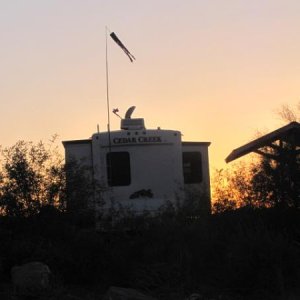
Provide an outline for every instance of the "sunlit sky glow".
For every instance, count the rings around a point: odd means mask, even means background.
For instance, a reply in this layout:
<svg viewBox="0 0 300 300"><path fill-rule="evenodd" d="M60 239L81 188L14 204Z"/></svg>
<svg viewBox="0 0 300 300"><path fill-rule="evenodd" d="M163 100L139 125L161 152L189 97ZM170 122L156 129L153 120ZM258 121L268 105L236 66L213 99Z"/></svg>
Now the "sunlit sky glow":
<svg viewBox="0 0 300 300"><path fill-rule="evenodd" d="M283 125L274 112L282 104L293 105L299 101L300 71L300 1L296 0L242 0L189 0L185 1L155 0L150 1L132 0L12 0L1 0L0 5L0 36L1 40L0 55L0 145L9 146L21 139L35 141L48 139L56 132L62 140L89 138L99 125L101 131L106 130L107 119L105 69L105 26L116 33L137 59L133 65L111 39L108 44L110 104L112 109L118 107L122 115L130 105L137 105L133 117L144 117L147 128L175 129L182 131L184 141L210 141L210 163L212 168L221 168L225 158L231 150L251 140L257 130L273 130ZM119 119L111 114L111 129L119 129Z"/></svg>

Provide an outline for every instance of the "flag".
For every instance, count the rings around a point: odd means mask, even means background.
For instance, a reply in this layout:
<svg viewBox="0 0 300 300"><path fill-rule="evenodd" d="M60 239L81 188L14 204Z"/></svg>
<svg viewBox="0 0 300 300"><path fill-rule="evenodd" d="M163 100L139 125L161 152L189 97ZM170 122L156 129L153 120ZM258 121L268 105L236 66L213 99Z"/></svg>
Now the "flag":
<svg viewBox="0 0 300 300"><path fill-rule="evenodd" d="M113 31L110 35L111 37L116 43L124 52L127 55L131 62L133 62L134 59L135 61L135 58L124 45L119 39Z"/></svg>

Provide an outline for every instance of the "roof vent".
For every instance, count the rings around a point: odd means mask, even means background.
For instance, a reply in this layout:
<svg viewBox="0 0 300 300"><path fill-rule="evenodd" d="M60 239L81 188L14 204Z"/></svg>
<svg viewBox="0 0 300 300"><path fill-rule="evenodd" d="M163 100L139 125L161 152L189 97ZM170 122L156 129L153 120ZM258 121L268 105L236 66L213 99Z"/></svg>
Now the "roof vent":
<svg viewBox="0 0 300 300"><path fill-rule="evenodd" d="M128 130L143 130L145 129L144 120L143 118L135 118L131 119L131 116L134 110L135 110L135 106L131 106L127 111L124 119L121 119L121 129Z"/></svg>

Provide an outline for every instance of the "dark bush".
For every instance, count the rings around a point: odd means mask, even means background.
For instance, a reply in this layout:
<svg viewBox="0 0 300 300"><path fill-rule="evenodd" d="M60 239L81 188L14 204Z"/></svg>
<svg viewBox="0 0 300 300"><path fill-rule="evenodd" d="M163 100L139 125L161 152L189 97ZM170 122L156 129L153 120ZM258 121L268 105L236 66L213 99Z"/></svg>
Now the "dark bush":
<svg viewBox="0 0 300 300"><path fill-rule="evenodd" d="M209 297L220 295L237 295L241 297L262 295L266 299L298 289L300 280L300 212L291 208L282 212L277 209L251 209L245 208L216 215L203 219L177 217L175 213L154 218L140 218L127 220L127 224L121 223L127 230L119 230L103 232L96 232L92 223L86 222L87 216L81 215L76 217L56 210L44 208L39 214L26 218L0 217L0 253L3 279L9 280L9 270L13 265L35 260L41 261L49 265L54 274L65 284L91 284L100 286L104 289L111 285L138 288L166 300L172 294L184 296L193 292L198 292Z"/></svg>

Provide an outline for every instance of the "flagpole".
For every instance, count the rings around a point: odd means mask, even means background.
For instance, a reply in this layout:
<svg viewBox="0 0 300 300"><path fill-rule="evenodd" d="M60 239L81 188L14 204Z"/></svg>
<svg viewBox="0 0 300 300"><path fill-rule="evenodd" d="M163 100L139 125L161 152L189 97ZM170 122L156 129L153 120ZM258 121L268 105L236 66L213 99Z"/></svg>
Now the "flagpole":
<svg viewBox="0 0 300 300"><path fill-rule="evenodd" d="M105 26L105 34L106 40L105 44L106 50L105 49L106 69L106 90L107 110L107 119L108 123L107 126L108 134L108 138L109 154L111 153L111 140L110 119L110 112L109 93L109 83L108 52L108 32L110 32L110 37L111 37L124 52L132 63L135 59L134 55L128 50L116 35L113 31L111 33L107 26ZM109 172L112 172L111 165L111 155L109 155L110 159L109 158L108 164ZM111 181L112 180L112 176L110 176Z"/></svg>
<svg viewBox="0 0 300 300"><path fill-rule="evenodd" d="M107 35L108 29L109 28L105 27L106 45L106 83L106 92L107 110L107 127L108 133L109 151L110 154L111 150L111 139L110 122L110 110L109 93L109 80L108 63L108 33Z"/></svg>

